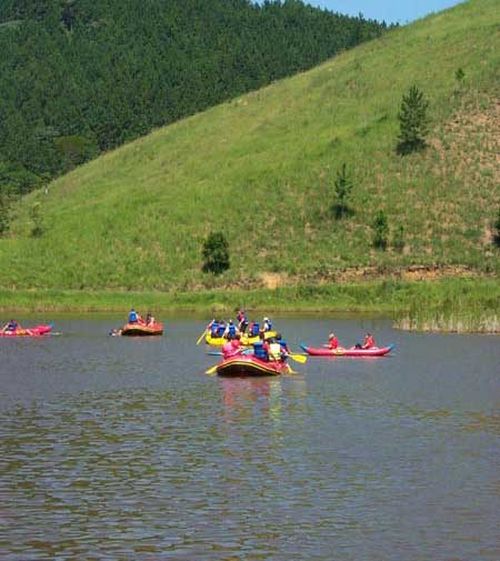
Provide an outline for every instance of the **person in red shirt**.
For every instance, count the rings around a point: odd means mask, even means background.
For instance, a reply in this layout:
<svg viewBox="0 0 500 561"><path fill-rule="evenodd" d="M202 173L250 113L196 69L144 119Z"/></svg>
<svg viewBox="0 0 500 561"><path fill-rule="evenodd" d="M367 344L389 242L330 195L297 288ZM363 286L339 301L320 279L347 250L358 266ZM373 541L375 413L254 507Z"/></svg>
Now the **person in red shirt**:
<svg viewBox="0 0 500 561"><path fill-rule="evenodd" d="M338 339L334 333L333 332L329 334L328 341L328 348L332 349L336 349L339 347L339 343Z"/></svg>
<svg viewBox="0 0 500 561"><path fill-rule="evenodd" d="M362 347L364 349L369 349L375 347L376 345L374 337L368 332L365 337L364 340Z"/></svg>
<svg viewBox="0 0 500 561"><path fill-rule="evenodd" d="M240 338L239 334L237 334L234 339L228 341L223 345L222 350L223 357L225 359L240 353L242 349L241 347Z"/></svg>

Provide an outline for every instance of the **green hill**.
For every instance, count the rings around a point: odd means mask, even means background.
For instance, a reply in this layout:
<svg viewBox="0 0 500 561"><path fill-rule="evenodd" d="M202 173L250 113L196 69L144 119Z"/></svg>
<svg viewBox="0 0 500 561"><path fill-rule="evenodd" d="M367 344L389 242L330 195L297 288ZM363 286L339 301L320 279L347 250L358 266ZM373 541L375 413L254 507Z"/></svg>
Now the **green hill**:
<svg viewBox="0 0 500 561"><path fill-rule="evenodd" d="M155 129L282 78L313 67L341 51L381 35L387 26L383 23L340 15L306 5L299 0L267 2L261 5L249 0L108 0L1 0L0 5L0 198L0 206L13 196L23 195L102 153L146 134ZM0 220L0 234L5 229Z"/></svg>
<svg viewBox="0 0 500 561"><path fill-rule="evenodd" d="M499 251L495 246L493 223L500 209L499 154L499 12L496 0L474 0L368 42L312 70L244 96L157 131L86 164L22 201L7 238L0 241L0 286L6 288L52 288L151 290L196 290L214 286L238 288L327 282L338 279L397 274L483 274L500 272ZM415 83L428 98L431 123L427 149L404 158L395 152L401 96ZM218 278L202 273L201 244L211 230L222 230L230 243L231 269ZM337 222L332 212L334 179L344 162L353 181L352 216ZM371 247L373 219L380 209L386 213L390 230L388 251L378 251ZM392 247L393 234L403 225L404 248L400 253ZM455 77L461 68L464 79Z"/></svg>

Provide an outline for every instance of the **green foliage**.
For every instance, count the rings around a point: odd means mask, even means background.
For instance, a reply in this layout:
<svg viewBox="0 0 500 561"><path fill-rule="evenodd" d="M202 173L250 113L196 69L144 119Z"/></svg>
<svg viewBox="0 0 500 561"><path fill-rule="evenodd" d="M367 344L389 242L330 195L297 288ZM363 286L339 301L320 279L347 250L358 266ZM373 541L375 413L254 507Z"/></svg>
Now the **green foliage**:
<svg viewBox="0 0 500 561"><path fill-rule="evenodd" d="M392 246L396 252L401 253L403 252L405 245L404 233L404 229L403 225L399 225L396 229L393 236Z"/></svg>
<svg viewBox="0 0 500 561"><path fill-rule="evenodd" d="M350 196L353 187L353 183L347 171L345 162L337 173L334 185L335 195L335 201L333 205L333 210L335 218L338 220L353 214L353 210L349 205Z"/></svg>
<svg viewBox="0 0 500 561"><path fill-rule="evenodd" d="M43 221L41 213L41 205L39 202L35 202L31 207L30 214L31 222L32 220L31 236L35 238L41 237L43 233Z"/></svg>
<svg viewBox="0 0 500 561"><path fill-rule="evenodd" d="M499 207L496 220L494 222L494 227L493 240L495 245L500 248L500 207Z"/></svg>
<svg viewBox="0 0 500 561"><path fill-rule="evenodd" d="M203 243L202 254L204 261L202 268L203 272L218 275L230 268L229 249L229 245L223 233L221 232L211 232Z"/></svg>
<svg viewBox="0 0 500 561"><path fill-rule="evenodd" d="M380 250L385 251L387 247L389 230L387 218L383 210L379 210L376 215L372 226L373 230L373 247Z"/></svg>
<svg viewBox="0 0 500 561"><path fill-rule="evenodd" d="M8 229L10 221L10 206L12 201L12 197L9 191L5 189L0 189L0 236L4 235Z"/></svg>
<svg viewBox="0 0 500 561"><path fill-rule="evenodd" d="M455 74L455 78L458 83L462 83L465 78L465 73L461 67L460 67L456 70Z"/></svg>
<svg viewBox="0 0 500 561"><path fill-rule="evenodd" d="M254 3L247 0L148 0L146 10L140 0L97 2L93 0L1 0L0 8L0 154L9 165L19 167L41 178L55 178L99 154L145 134L152 130L279 79L311 67L341 51L382 34L387 26L374 21L343 16L308 6L299 1ZM36 186L36 181L28 184L30 190Z"/></svg>
<svg viewBox="0 0 500 561"><path fill-rule="evenodd" d="M400 132L398 137L397 154L405 155L423 149L426 145L425 138L428 132L428 124L427 111L429 104L425 98L423 93L416 85L412 85L407 94L403 95L400 109L398 116L400 127Z"/></svg>
<svg viewBox="0 0 500 561"><path fill-rule="evenodd" d="M345 282L365 270L368 274L396 274L410 265L439 267L437 274L453 274L459 270L500 274L500 252L485 251L483 229L496 216L500 195L496 179L497 153L488 139L493 139L496 110L498 72L497 51L491 48L491 38L499 8L494 0L477 0L389 33L381 39L343 53L315 69L278 82L164 128L81 166L51 184L48 194L29 194L13 205L8 237L0 240L0 285L28 289L44 288L131 291L196 291L214 284L213 276L202 273L201 244L209 231L221 229L230 242L231 273L217 277L217 285L228 291L263 286ZM392 149L399 125L394 110L401 93L414 81L432 97L433 143L417 158L399 158ZM336 223L328 216L332 204L333 181L343 162L355 175L351 206L357 211L351 219ZM406 243L412 252L371 251L373 221L378 208L383 208L392 230L403 223ZM36 201L43 201L43 234L38 240L31 237L30 207ZM459 98L453 96L455 70L460 66L467 70L468 90ZM333 169L331 178L323 170Z"/></svg>

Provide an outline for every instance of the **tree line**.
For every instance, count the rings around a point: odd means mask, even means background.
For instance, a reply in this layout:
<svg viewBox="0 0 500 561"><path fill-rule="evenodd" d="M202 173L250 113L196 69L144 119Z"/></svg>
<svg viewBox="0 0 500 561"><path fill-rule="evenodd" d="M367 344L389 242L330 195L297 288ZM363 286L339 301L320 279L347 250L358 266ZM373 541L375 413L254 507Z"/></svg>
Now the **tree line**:
<svg viewBox="0 0 500 561"><path fill-rule="evenodd" d="M2 0L0 6L0 209L8 198L22 195L106 151L147 133L154 128L170 123L275 80L309 68L341 51L378 36L386 30L386 24L358 17L349 17L311 7L299 0L269 1L259 4L246 0L96 0Z"/></svg>

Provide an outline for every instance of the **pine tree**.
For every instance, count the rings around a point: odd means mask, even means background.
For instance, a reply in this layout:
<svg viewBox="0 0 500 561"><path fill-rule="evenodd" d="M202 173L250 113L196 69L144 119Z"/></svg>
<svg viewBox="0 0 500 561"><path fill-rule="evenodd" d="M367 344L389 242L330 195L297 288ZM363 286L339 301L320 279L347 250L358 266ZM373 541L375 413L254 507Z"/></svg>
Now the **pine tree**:
<svg viewBox="0 0 500 561"><path fill-rule="evenodd" d="M405 245L404 234L404 229L403 225L399 225L394 233L392 245L395 251L399 252L397 253L402 253L404 249Z"/></svg>
<svg viewBox="0 0 500 561"><path fill-rule="evenodd" d="M384 211L380 210L377 214L373 223L374 234L373 241L373 246L377 249L385 251L387 247L388 234L389 230L388 225L387 218Z"/></svg>
<svg viewBox="0 0 500 561"><path fill-rule="evenodd" d="M335 194L335 202L333 206L334 215L337 220L339 220L348 215L352 214L352 210L349 206L348 201L353 185L353 183L346 170L346 165L344 162L337 174L337 177L334 184Z"/></svg>
<svg viewBox="0 0 500 561"><path fill-rule="evenodd" d="M498 247L500 247L500 209L499 207L497 217L494 223L494 232L493 236L494 244Z"/></svg>
<svg viewBox="0 0 500 561"><path fill-rule="evenodd" d="M425 98L423 93L416 85L412 85L406 95L403 95L400 110L398 117L400 124L400 133L398 139L397 154L405 155L423 149L426 145L425 138L428 131L428 124L427 111L429 104Z"/></svg>

